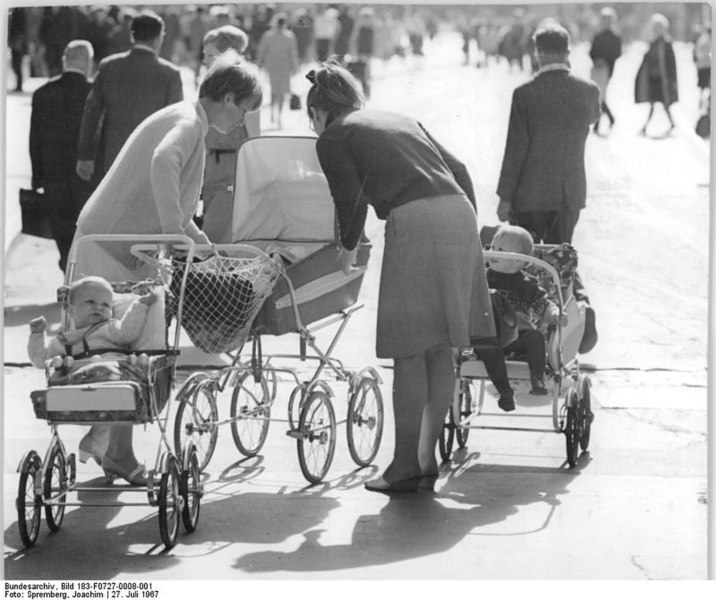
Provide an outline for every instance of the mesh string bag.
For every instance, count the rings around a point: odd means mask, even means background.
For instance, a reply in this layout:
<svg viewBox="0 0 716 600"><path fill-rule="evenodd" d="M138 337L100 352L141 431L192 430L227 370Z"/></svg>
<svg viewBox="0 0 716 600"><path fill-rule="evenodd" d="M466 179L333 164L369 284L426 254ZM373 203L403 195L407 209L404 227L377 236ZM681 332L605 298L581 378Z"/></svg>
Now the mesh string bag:
<svg viewBox="0 0 716 600"><path fill-rule="evenodd" d="M265 300L270 294L282 271L278 263L266 256L230 257L215 254L206 259L196 260L189 265L182 259L172 257L172 275L170 290L172 297L170 313L172 317L177 315L182 280L185 268L188 268L181 318L181 324L194 345L201 350L208 353L228 352L240 349L248 337L253 320Z"/></svg>

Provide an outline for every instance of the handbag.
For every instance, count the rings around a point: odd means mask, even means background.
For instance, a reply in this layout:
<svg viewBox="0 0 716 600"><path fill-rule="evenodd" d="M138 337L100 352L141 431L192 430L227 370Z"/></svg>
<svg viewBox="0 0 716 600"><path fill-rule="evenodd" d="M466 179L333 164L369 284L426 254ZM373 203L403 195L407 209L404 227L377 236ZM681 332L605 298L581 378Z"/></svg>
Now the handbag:
<svg viewBox="0 0 716 600"><path fill-rule="evenodd" d="M47 239L54 239L50 225L51 217L50 212L49 199L42 193L36 190L21 188L19 194L22 226L21 230L24 234Z"/></svg>
<svg viewBox="0 0 716 600"><path fill-rule="evenodd" d="M296 94L292 93L290 96L290 100L289 107L290 105L290 110L300 110L301 108L301 97Z"/></svg>

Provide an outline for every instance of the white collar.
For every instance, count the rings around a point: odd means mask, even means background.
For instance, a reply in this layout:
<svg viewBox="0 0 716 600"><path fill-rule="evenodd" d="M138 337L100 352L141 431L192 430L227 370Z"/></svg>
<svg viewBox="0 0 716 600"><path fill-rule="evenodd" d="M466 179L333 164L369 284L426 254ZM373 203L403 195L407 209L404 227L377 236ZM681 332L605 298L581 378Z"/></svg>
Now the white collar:
<svg viewBox="0 0 716 600"><path fill-rule="evenodd" d="M157 52L154 48L144 44L138 43L133 44L133 49L137 49L146 50L152 52L153 54L157 54Z"/></svg>
<svg viewBox="0 0 716 600"><path fill-rule="evenodd" d="M86 72L80 69L69 67L63 69L63 73L75 73L83 75L85 78L87 77Z"/></svg>
<svg viewBox="0 0 716 600"><path fill-rule="evenodd" d="M535 77L543 73L551 71L565 71L569 72L570 70L569 66L565 63L551 63L544 66L539 69L535 75Z"/></svg>

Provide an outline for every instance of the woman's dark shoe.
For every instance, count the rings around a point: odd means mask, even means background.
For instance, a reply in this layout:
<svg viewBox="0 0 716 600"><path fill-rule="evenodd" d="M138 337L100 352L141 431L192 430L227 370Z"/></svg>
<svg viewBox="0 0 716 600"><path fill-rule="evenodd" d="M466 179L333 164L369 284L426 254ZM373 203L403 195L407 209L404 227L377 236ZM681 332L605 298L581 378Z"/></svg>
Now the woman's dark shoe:
<svg viewBox="0 0 716 600"><path fill-rule="evenodd" d="M530 392L531 395L537 395L541 396L549 394L542 380L535 377L532 377L531 382L532 388Z"/></svg>
<svg viewBox="0 0 716 600"><path fill-rule="evenodd" d="M421 491L434 491L435 484L439 476L438 472L433 474L424 474L420 479L418 489Z"/></svg>
<svg viewBox="0 0 716 600"><path fill-rule="evenodd" d="M414 493L418 491L422 477L420 476L398 481L392 483L387 481L382 477L365 483L364 486L366 490L388 494Z"/></svg>

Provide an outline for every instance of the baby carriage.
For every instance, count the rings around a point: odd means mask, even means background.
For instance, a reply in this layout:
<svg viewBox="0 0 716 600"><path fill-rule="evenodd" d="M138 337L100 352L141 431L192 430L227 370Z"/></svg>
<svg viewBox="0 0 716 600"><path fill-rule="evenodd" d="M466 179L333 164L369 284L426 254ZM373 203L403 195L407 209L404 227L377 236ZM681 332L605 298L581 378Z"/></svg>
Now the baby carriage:
<svg viewBox="0 0 716 600"><path fill-rule="evenodd" d="M463 352L458 359L456 391L440 437L439 450L443 460L449 460L456 440L459 448L465 448L471 429L491 429L500 430L561 433L565 434L567 462L571 468L576 465L580 447L585 452L589 445L591 426L594 416L591 409L591 383L588 375L581 373L577 353L585 327L585 302L574 297L573 286L577 262L577 252L568 244L554 245L535 245L534 256L488 250L483 253L486 261L492 258L516 258L529 264L524 269L535 276L562 313L568 316L568 324L564 326L551 326L544 332L547 357L545 381L551 403L551 414L541 414L533 396L529 396L530 374L525 356L506 356L507 375L515 392L517 410L513 413L482 412L490 380L484 364L473 351ZM530 424L551 418L551 427L516 426L515 421L523 420ZM507 419L511 425L499 425Z"/></svg>
<svg viewBox="0 0 716 600"><path fill-rule="evenodd" d="M255 457L264 446L270 421L287 421L271 417L280 381L289 381L293 386L288 405L288 436L296 440L301 474L312 484L322 481L334 457L337 427L345 422L349 452L359 466L368 466L378 452L383 426L383 406L379 375L371 366L353 372L331 355L352 314L361 307L356 302L370 253L370 244L364 240L358 247L356 272L345 275L336 262L338 247L333 201L315 151L316 138L269 136L247 140L238 151L232 228L234 245L252 247L271 256L280 267L275 285L248 327L228 343L207 343L207 332L221 316L221 306L204 296L193 299L187 287L183 324L195 346L207 353L228 353L232 362L217 374L195 373L192 377L194 392L181 399L175 423L175 448L181 448L189 438L199 450L200 469L206 468L213 454L220 426L229 424L237 450L245 457ZM299 354L262 354L262 335L279 336L293 332L299 335ZM334 392L323 371L348 385L348 403L346 420L337 420L333 402ZM302 380L293 363L285 366L276 361L316 361L316 370L308 380ZM337 331L325 350L318 348L315 331L338 323ZM220 420L217 400L226 397L230 417ZM250 356L241 357L244 342L250 340ZM209 303L217 310L207 312Z"/></svg>
<svg viewBox="0 0 716 600"><path fill-rule="evenodd" d="M16 504L20 536L25 546L31 547L37 540L43 506L48 527L53 533L61 528L67 506L144 506L144 503L69 501L73 493L99 497L102 493L146 493L149 504L158 507L160 536L167 549L176 545L180 519L188 533L197 528L203 491L196 448L187 443L175 452L166 435L170 412L168 403L175 381L175 371L179 345L179 326L175 327L174 342L169 344L170 330L165 313L165 293L168 288L167 280L161 269L155 269L156 279L142 282L112 282L114 317L120 317L144 286L156 288L158 300L150 306L142 333L126 350L86 352L81 356L49 359L46 364L47 387L30 393L36 417L47 421L53 434L43 459L35 450L27 451L18 468L20 475ZM68 451L60 436L60 426L73 425L99 425L155 424L160 432L154 467L147 472L147 486L112 486L95 487L78 483L75 454ZM129 244L138 261L158 267L170 259L160 259L168 244L181 244L189 248L189 258L194 252L190 238L182 235L91 235L79 239L71 249L65 283L58 291L58 299L62 308L62 327L64 332L70 328L70 317L67 309L69 284L78 278L76 269L79 252L95 252L117 243ZM188 392L185 385L178 393L179 397ZM181 287L178 302L181 307L183 291ZM107 483L112 483L112 477L107 475Z"/></svg>

